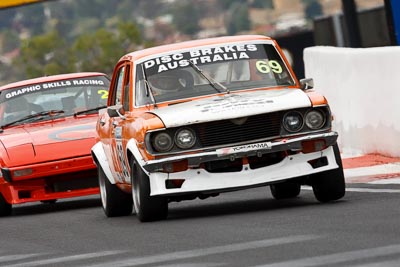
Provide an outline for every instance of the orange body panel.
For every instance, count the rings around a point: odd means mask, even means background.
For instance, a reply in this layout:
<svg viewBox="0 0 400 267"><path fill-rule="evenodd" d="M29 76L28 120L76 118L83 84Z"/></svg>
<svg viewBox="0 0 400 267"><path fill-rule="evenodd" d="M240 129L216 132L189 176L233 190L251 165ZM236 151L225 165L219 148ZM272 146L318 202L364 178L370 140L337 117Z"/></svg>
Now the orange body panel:
<svg viewBox="0 0 400 267"><path fill-rule="evenodd" d="M328 104L328 102L326 98L322 95L314 91L308 91L310 92L306 92L311 101L313 106L326 105Z"/></svg>

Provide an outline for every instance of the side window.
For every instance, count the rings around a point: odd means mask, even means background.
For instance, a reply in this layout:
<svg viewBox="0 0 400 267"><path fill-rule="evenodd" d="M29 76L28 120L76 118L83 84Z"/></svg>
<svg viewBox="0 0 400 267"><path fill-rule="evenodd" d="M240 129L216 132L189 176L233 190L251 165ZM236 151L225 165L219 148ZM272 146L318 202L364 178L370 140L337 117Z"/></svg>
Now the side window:
<svg viewBox="0 0 400 267"><path fill-rule="evenodd" d="M146 103L150 103L149 100L149 96L146 96L146 89L143 73L140 69L140 65L138 69L137 67L135 82L136 80L135 89L135 104L138 106L145 105Z"/></svg>
<svg viewBox="0 0 400 267"><path fill-rule="evenodd" d="M125 66L124 66L118 70L117 79L117 81L114 88L113 97L111 105L118 105L122 104L122 98L123 84L125 73Z"/></svg>
<svg viewBox="0 0 400 267"><path fill-rule="evenodd" d="M123 96L123 106L125 111L128 111L130 107L129 102L130 104L130 95L129 91L130 83L130 67L128 64L126 67L125 76L125 80Z"/></svg>

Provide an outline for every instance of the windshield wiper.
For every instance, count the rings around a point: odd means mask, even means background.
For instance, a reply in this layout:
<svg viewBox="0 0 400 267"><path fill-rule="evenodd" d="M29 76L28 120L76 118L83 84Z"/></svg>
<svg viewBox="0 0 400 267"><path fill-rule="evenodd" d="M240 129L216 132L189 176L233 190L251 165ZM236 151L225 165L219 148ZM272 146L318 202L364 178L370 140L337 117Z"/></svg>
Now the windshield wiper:
<svg viewBox="0 0 400 267"><path fill-rule="evenodd" d="M189 63L192 68L204 77L217 92L221 93L224 91L228 94L230 93L229 89L227 88L219 82L217 81L206 73L196 65L193 61L189 60L188 61ZM216 85L218 85L223 91L219 90Z"/></svg>
<svg viewBox="0 0 400 267"><path fill-rule="evenodd" d="M74 113L74 117L78 116L77 115L89 113L94 111L98 111L99 110L108 107L106 106L101 106L97 107L84 110L78 111Z"/></svg>
<svg viewBox="0 0 400 267"><path fill-rule="evenodd" d="M44 111L29 115L15 121L5 124L1 126L2 128L6 127L19 123L29 121L35 121L42 120L45 116L49 116L52 117L59 114L63 114L65 112L62 110L47 110L49 111Z"/></svg>

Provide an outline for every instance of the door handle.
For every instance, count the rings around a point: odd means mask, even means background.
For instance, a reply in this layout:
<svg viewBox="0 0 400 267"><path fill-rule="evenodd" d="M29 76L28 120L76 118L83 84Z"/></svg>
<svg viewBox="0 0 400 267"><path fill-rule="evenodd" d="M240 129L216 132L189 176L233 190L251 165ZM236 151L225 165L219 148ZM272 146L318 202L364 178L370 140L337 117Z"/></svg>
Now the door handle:
<svg viewBox="0 0 400 267"><path fill-rule="evenodd" d="M105 123L105 119L101 118L99 122L100 126L104 126L106 122Z"/></svg>

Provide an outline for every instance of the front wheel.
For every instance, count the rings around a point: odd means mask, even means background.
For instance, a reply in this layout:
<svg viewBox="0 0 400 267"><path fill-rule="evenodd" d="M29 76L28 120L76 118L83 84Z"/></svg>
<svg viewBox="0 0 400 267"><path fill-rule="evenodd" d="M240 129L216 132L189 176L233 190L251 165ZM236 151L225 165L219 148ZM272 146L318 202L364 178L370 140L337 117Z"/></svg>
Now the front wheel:
<svg viewBox="0 0 400 267"><path fill-rule="evenodd" d="M100 191L102 206L105 213L107 217L111 217L126 216L131 214L133 205L132 204L132 199L131 195L120 190L115 184L111 184L100 165L97 169L98 171L98 175Z"/></svg>
<svg viewBox="0 0 400 267"><path fill-rule="evenodd" d="M132 194L134 206L135 211L138 218L141 222L145 222L161 220L166 219L168 212L168 202L165 197L157 196L150 196L150 182L148 176L137 163L132 160L131 165Z"/></svg>
<svg viewBox="0 0 400 267"><path fill-rule="evenodd" d="M7 216L11 215L12 211L12 205L7 202L1 193L0 194L0 217Z"/></svg>
<svg viewBox="0 0 400 267"><path fill-rule="evenodd" d="M311 175L311 183L313 190L315 196L318 201L323 202L327 202L337 200L341 198L345 195L345 181L340 153L336 143L333 147L334 152L336 161L339 167L339 168L319 173Z"/></svg>

